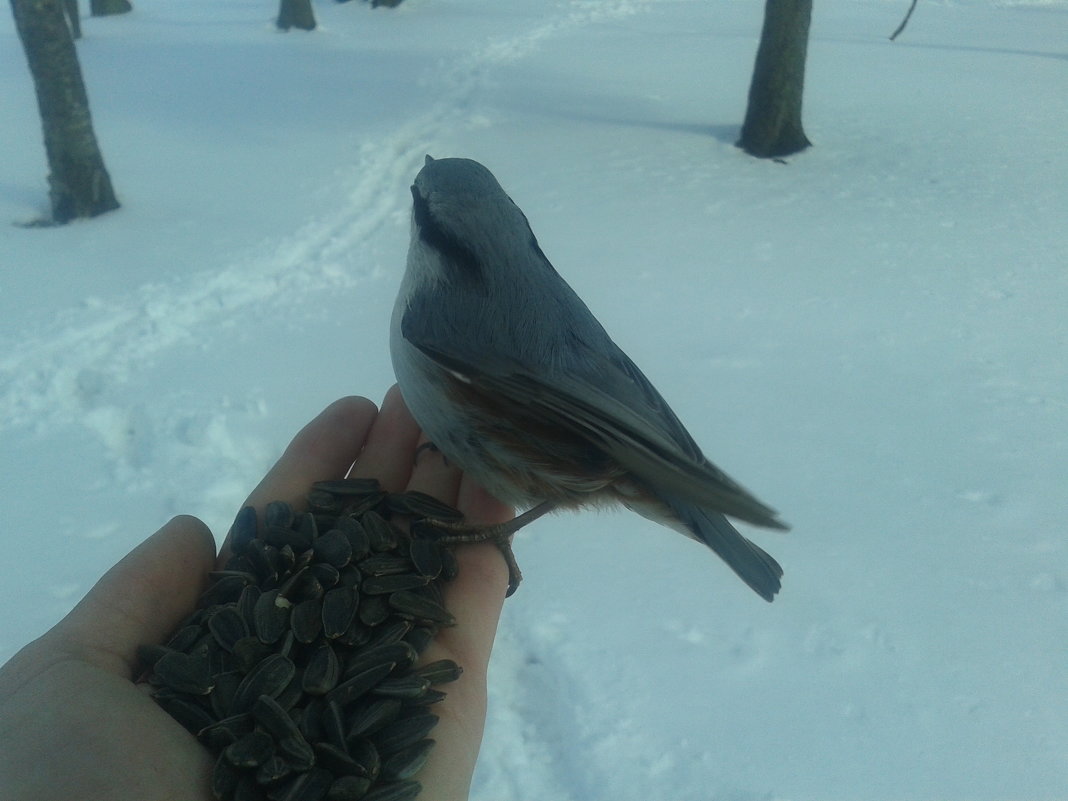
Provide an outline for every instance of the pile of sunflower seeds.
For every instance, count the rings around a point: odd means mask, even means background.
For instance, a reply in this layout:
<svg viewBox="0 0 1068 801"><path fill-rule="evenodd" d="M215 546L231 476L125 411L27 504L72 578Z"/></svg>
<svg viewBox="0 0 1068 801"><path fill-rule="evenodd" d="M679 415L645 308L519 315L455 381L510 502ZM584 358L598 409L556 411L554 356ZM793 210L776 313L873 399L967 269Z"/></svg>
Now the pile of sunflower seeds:
<svg viewBox="0 0 1068 801"><path fill-rule="evenodd" d="M231 557L201 597L198 606L166 645L145 645L139 649L156 702L217 755L212 781L213 796L221 801L400 801L416 798L422 786L413 777L425 763L435 742L427 737L438 720L431 708L446 695L435 686L457 679L462 669L449 659L414 667L415 661L441 627L455 623L442 602L441 583L455 577L457 568L453 552L438 544L421 520L457 522L462 514L422 493L387 494L372 480L350 479L317 483L308 498L310 511L298 514L288 503L277 501L267 505L262 524L252 506L240 511L230 532ZM407 534L389 521L394 514L415 520Z"/></svg>

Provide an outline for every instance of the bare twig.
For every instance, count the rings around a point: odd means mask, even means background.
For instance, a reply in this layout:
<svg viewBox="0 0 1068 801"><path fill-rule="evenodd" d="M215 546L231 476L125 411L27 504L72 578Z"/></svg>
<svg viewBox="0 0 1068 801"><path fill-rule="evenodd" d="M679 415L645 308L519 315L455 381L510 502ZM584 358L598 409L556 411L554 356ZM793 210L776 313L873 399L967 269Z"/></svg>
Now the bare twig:
<svg viewBox="0 0 1068 801"><path fill-rule="evenodd" d="M894 41L897 37L904 29L917 5L918 0L912 0L909 8L904 18L898 27L889 37L890 41Z"/></svg>

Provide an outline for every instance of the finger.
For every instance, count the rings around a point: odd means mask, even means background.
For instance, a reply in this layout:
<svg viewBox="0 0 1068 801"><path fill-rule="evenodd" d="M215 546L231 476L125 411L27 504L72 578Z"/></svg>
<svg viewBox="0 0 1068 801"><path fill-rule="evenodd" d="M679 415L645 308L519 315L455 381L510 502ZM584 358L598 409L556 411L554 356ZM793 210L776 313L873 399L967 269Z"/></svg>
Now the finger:
<svg viewBox="0 0 1068 801"><path fill-rule="evenodd" d="M350 474L358 478L377 478L384 489L390 492L398 492L404 489L412 472L415 451L420 435L419 428L404 403L397 386L393 386L386 394L381 409L368 435L364 448Z"/></svg>
<svg viewBox="0 0 1068 801"><path fill-rule="evenodd" d="M75 652L102 669L131 679L138 667L136 649L139 644L162 642L190 612L204 589L215 558L215 542L209 529L195 517L180 516L173 519L137 547L104 575L77 606L45 637L58 648Z"/></svg>
<svg viewBox="0 0 1068 801"><path fill-rule="evenodd" d="M363 397L347 397L334 402L309 423L297 434L279 460L252 493L245 503L261 509L270 501L283 500L295 505L301 505L313 482L342 477L359 455L376 420L377 410L372 402Z"/></svg>
<svg viewBox="0 0 1068 801"><path fill-rule="evenodd" d="M456 625L441 630L421 656L421 662L427 663L440 659L452 659L464 668L461 678L447 687L447 697L434 708L440 719L435 731L436 746L419 777L430 800L445 801L467 799L485 725L487 694L487 668L508 584L509 572L504 559L494 542L456 546L455 552L459 566L457 577L444 586L444 604L457 620ZM472 524L491 525L512 519L513 510L488 494L472 480L447 465L438 453L422 455L413 475L412 486L457 506Z"/></svg>
<svg viewBox="0 0 1068 801"><path fill-rule="evenodd" d="M377 415L377 410L372 402L365 398L353 396L335 401L309 423L296 435L280 458L246 500L244 506L253 506L261 516L266 504L275 500L286 501L300 508L314 481L343 477L360 452ZM229 532L219 552L217 563L221 567L230 558Z"/></svg>

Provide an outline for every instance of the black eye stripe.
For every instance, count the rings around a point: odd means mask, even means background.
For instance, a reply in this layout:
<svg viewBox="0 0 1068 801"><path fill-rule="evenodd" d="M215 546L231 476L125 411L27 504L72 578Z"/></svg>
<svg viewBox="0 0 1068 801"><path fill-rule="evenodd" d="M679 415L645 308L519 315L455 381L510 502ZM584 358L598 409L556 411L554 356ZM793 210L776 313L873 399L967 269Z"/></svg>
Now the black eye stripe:
<svg viewBox="0 0 1068 801"><path fill-rule="evenodd" d="M474 252L441 226L435 219L426 200L414 185L412 189L414 218L419 231L419 237L425 244L439 253L450 277L460 280L481 279L482 269Z"/></svg>

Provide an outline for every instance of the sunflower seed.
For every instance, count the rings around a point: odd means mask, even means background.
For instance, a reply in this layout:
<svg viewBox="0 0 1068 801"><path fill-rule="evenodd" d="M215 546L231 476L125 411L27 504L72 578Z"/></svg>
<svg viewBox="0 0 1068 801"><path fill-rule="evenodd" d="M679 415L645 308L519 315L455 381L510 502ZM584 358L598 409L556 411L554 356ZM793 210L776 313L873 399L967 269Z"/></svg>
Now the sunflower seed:
<svg viewBox="0 0 1068 801"><path fill-rule="evenodd" d="M268 644L262 643L258 637L250 636L238 640L234 645L233 654L235 665L241 670L247 673L251 670L264 658L271 652L271 648Z"/></svg>
<svg viewBox="0 0 1068 801"><path fill-rule="evenodd" d="M370 554L370 539L365 529L355 518L347 516L338 519L337 528L348 540L351 550L350 561L359 561Z"/></svg>
<svg viewBox="0 0 1068 801"><path fill-rule="evenodd" d="M372 552L383 552L391 550L397 546L399 530L376 512L368 511L361 517L361 522L368 535Z"/></svg>
<svg viewBox="0 0 1068 801"><path fill-rule="evenodd" d="M308 511L297 516L292 527L303 538L307 538L310 548L319 534L315 516Z"/></svg>
<svg viewBox="0 0 1068 801"><path fill-rule="evenodd" d="M348 646L359 646L364 644L369 641L371 630L357 618L350 625L343 634L336 639L337 643Z"/></svg>
<svg viewBox="0 0 1068 801"><path fill-rule="evenodd" d="M300 568L287 579L278 590L279 597L287 600L293 604L304 600L319 598L323 596L323 587L309 565Z"/></svg>
<svg viewBox="0 0 1068 801"><path fill-rule="evenodd" d="M300 731L290 715L282 706L269 696L263 695L256 699L251 710L252 716L259 725L279 740L289 737L301 737Z"/></svg>
<svg viewBox="0 0 1068 801"><path fill-rule="evenodd" d="M335 747L344 751L346 747L345 740L345 726L340 706L334 702L328 702L321 717L321 727L326 741Z"/></svg>
<svg viewBox="0 0 1068 801"><path fill-rule="evenodd" d="M339 684L325 696L328 702L334 702L343 708L366 693L388 675L394 666L391 661L366 670Z"/></svg>
<svg viewBox="0 0 1068 801"><path fill-rule="evenodd" d="M254 613L255 605L262 593L260 587L256 585L249 585L245 587L236 604L236 608L250 633L253 629L254 625Z"/></svg>
<svg viewBox="0 0 1068 801"><path fill-rule="evenodd" d="M238 512L230 529L228 536L231 552L235 554L243 554L249 543L256 538L258 531L257 513L254 507L246 506Z"/></svg>
<svg viewBox="0 0 1068 801"><path fill-rule="evenodd" d="M423 626L414 626L411 630L404 638L414 649L417 653L421 653L425 649L432 639L435 633L434 629Z"/></svg>
<svg viewBox="0 0 1068 801"><path fill-rule="evenodd" d="M456 681L462 673L462 669L455 661L447 659L442 659L425 665L413 671L414 674L428 679L432 685L436 685L449 682Z"/></svg>
<svg viewBox="0 0 1068 801"><path fill-rule="evenodd" d="M384 779L402 780L412 778L425 764L436 742L431 739L423 739L396 752L384 760L382 764L381 774Z"/></svg>
<svg viewBox="0 0 1068 801"><path fill-rule="evenodd" d="M416 699L422 697L430 687L430 682L426 678L409 674L409 675L386 679L376 685L371 692L377 695L406 699Z"/></svg>
<svg viewBox="0 0 1068 801"><path fill-rule="evenodd" d="M244 579L245 574L232 574L222 576L216 580L203 592L198 601L200 607L207 607L235 602L248 582Z"/></svg>
<svg viewBox="0 0 1068 801"><path fill-rule="evenodd" d="M390 608L386 596L367 596L362 598L358 606L357 613L359 621L368 627L374 627L386 621L390 615Z"/></svg>
<svg viewBox="0 0 1068 801"><path fill-rule="evenodd" d="M275 500L268 503L265 509L264 517L266 526L271 527L288 528L293 524L295 517L295 513L291 505L284 501Z"/></svg>
<svg viewBox="0 0 1068 801"><path fill-rule="evenodd" d="M277 755L273 755L260 765L256 772L256 782L261 785L270 785L275 784L291 774L292 770L289 764L283 757Z"/></svg>
<svg viewBox="0 0 1068 801"><path fill-rule="evenodd" d="M417 656L410 645L402 640L397 642L385 644L351 655L346 664L343 679L347 680L373 667L384 664L388 664L392 667L399 664L403 667L414 662Z"/></svg>
<svg viewBox="0 0 1068 801"><path fill-rule="evenodd" d="M456 622L451 614L440 605L407 589L390 594L388 598L389 605L403 616L410 616L416 620L424 620L447 625L452 625Z"/></svg>
<svg viewBox="0 0 1068 801"><path fill-rule="evenodd" d="M254 626L258 639L265 644L272 644L277 642L282 636L288 627L290 604L288 600L282 596L280 590L275 589L262 593L254 608Z"/></svg>
<svg viewBox="0 0 1068 801"><path fill-rule="evenodd" d="M325 797L328 790L333 782L334 778L329 772L319 768L315 768L293 778L285 787L284 791L278 797L278 801L320 801Z"/></svg>
<svg viewBox="0 0 1068 801"><path fill-rule="evenodd" d="M362 774L374 780L379 776L381 764L380 756L375 746L368 738L358 737L348 741L348 752L351 759L362 767Z"/></svg>
<svg viewBox="0 0 1068 801"><path fill-rule="evenodd" d="M410 556L412 564L419 573L431 579L435 578L442 572L442 558L441 554L442 546L430 540L421 538L414 538L410 544Z"/></svg>
<svg viewBox="0 0 1068 801"><path fill-rule="evenodd" d="M419 518L448 522L458 522L464 519L462 512L427 494L416 491L391 494L388 499L388 505L391 511L404 515L408 515Z"/></svg>
<svg viewBox="0 0 1068 801"><path fill-rule="evenodd" d="M366 776L366 772L363 766L354 760L346 751L326 742L318 742L314 746L317 763L328 769L335 775L347 775Z"/></svg>
<svg viewBox="0 0 1068 801"><path fill-rule="evenodd" d="M288 527L278 526L268 524L263 532L262 539L267 545L280 549L289 546L293 552L298 554L310 549L312 545L312 539L307 532Z"/></svg>
<svg viewBox="0 0 1068 801"><path fill-rule="evenodd" d="M340 674L340 667L337 656L333 648L328 644L323 644L313 652L304 671L301 685L303 690L310 695L324 695L337 685Z"/></svg>
<svg viewBox="0 0 1068 801"><path fill-rule="evenodd" d="M218 801L230 798L235 790L239 779L239 772L226 760L224 755L220 753L213 768L211 784L211 790L214 797Z"/></svg>
<svg viewBox="0 0 1068 801"><path fill-rule="evenodd" d="M370 737L381 755L390 755L396 753L422 740L433 728L439 720L438 716L427 713L421 713L402 718L391 723Z"/></svg>
<svg viewBox="0 0 1068 801"><path fill-rule="evenodd" d="M302 677L298 676L294 676L285 689L275 699L279 706L286 710L292 709L295 705L305 697L302 686Z"/></svg>
<svg viewBox="0 0 1068 801"><path fill-rule="evenodd" d="M357 496L377 494L380 490L380 485L377 479L359 478L342 479L318 481L313 484L313 489L320 490L337 496Z"/></svg>
<svg viewBox="0 0 1068 801"><path fill-rule="evenodd" d="M348 587L335 587L324 594L322 604L323 635L329 639L333 639L342 635L352 623L357 613L360 597L355 589Z"/></svg>
<svg viewBox="0 0 1068 801"><path fill-rule="evenodd" d="M236 767L243 768L257 767L273 755L274 749L274 744L270 735L263 731L255 730L227 746L224 752L228 761Z"/></svg>
<svg viewBox="0 0 1068 801"><path fill-rule="evenodd" d="M277 752L286 759L294 770L299 772L308 770L315 764L315 755L311 746L305 738L300 736L289 736L279 740L277 744Z"/></svg>
<svg viewBox="0 0 1068 801"><path fill-rule="evenodd" d="M417 699L418 703L425 706L438 703L447 697L447 693L431 688L426 691L421 697Z"/></svg>
<svg viewBox="0 0 1068 801"><path fill-rule="evenodd" d="M233 792L232 801L261 801L261 792L259 787L256 783L253 774L247 773L242 773L239 777L238 782Z"/></svg>
<svg viewBox="0 0 1068 801"><path fill-rule="evenodd" d="M441 578L450 581L456 578L459 572L459 566L454 553L450 548L444 547L441 550L442 565Z"/></svg>
<svg viewBox="0 0 1068 801"><path fill-rule="evenodd" d="M344 776L336 779L328 791L326 797L327 801L360 801L365 795L371 784L371 779L360 776Z"/></svg>
<svg viewBox="0 0 1068 801"><path fill-rule="evenodd" d="M422 785L413 779L382 784L372 789L364 796L362 801L414 801L421 791Z"/></svg>
<svg viewBox="0 0 1068 801"><path fill-rule="evenodd" d="M272 583L277 580L281 567L278 549L268 545L259 539L254 539L247 547L243 556L253 568L261 583Z"/></svg>
<svg viewBox="0 0 1068 801"><path fill-rule="evenodd" d="M225 718L231 714L233 697L242 678L241 673L234 671L219 673L215 674L215 686L209 696L213 711L217 718Z"/></svg>
<svg viewBox="0 0 1068 801"><path fill-rule="evenodd" d="M231 716L214 722L202 728L196 733L198 738L204 741L217 750L221 750L252 731L253 725L251 718L246 714Z"/></svg>
<svg viewBox="0 0 1068 801"><path fill-rule="evenodd" d="M334 528L327 532L314 541L313 548L316 558L339 569L345 567L352 557L353 550L349 538L339 529Z"/></svg>
<svg viewBox="0 0 1068 801"><path fill-rule="evenodd" d="M328 590L339 583L340 575L339 569L326 562L312 562L308 567L311 574L317 580L324 590Z"/></svg>
<svg viewBox="0 0 1068 801"><path fill-rule="evenodd" d="M289 622L291 630L297 642L304 644L311 644L320 636L322 629L322 602L318 599L310 599L296 604L291 608Z"/></svg>
<svg viewBox="0 0 1068 801"><path fill-rule="evenodd" d="M313 489L308 493L307 498L308 504L313 512L323 512L336 513L341 510L343 503L339 498L328 492L317 489Z"/></svg>
<svg viewBox="0 0 1068 801"><path fill-rule="evenodd" d="M361 587L362 592L371 595L387 594L403 590L407 590L425 586L430 580L427 576L418 574L406 573L400 574L377 576L370 576L365 579Z"/></svg>
<svg viewBox="0 0 1068 801"><path fill-rule="evenodd" d="M208 628L218 644L227 652L232 652L235 644L238 640L249 635L249 630L236 605L220 607L208 620Z"/></svg>
<svg viewBox="0 0 1068 801"><path fill-rule="evenodd" d="M380 646L394 643L406 638L412 627L412 623L407 620L396 618L379 626L366 645L369 650Z"/></svg>
<svg viewBox="0 0 1068 801"><path fill-rule="evenodd" d="M207 695L214 686L214 681L209 671L207 657L187 655L176 651L161 656L154 666L154 676L165 686L192 695Z"/></svg>
<svg viewBox="0 0 1068 801"><path fill-rule="evenodd" d="M285 689L296 673L296 669L292 661L279 654L271 654L261 661L252 671L247 674L235 692L231 708L238 713L249 711L256 700L263 695L276 697Z"/></svg>
<svg viewBox="0 0 1068 801"><path fill-rule="evenodd" d="M403 705L399 699L389 698L378 698L363 702L349 714L350 729L347 733L347 740L356 737L373 733L394 720L400 712Z"/></svg>
<svg viewBox="0 0 1068 801"><path fill-rule="evenodd" d="M378 576L408 573L412 569L411 561L407 558L390 554L376 554L363 559L359 562L358 567L365 576Z"/></svg>

